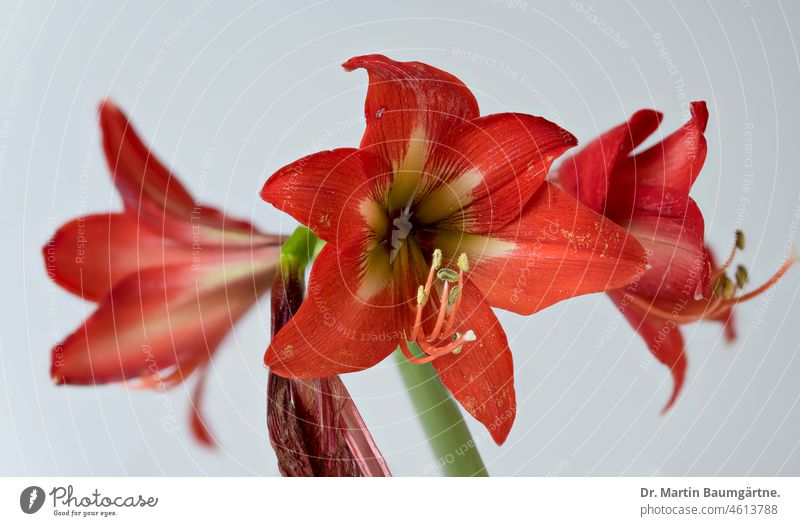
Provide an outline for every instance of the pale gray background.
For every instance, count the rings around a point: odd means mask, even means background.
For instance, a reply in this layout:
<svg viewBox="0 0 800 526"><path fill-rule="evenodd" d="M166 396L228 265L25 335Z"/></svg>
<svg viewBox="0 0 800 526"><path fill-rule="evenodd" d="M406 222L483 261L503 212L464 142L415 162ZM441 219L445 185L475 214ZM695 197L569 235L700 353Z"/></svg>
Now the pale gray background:
<svg viewBox="0 0 800 526"><path fill-rule="evenodd" d="M589 17L568 2L500 0L465 2L194 2L3 2L0 8L0 208L4 257L0 261L3 305L0 328L0 474L29 475L278 474L264 426L265 369L261 366L267 331L268 301L253 310L220 351L207 393L207 410L223 449L209 454L195 445L186 432L187 391L181 386L166 399L116 386L97 388L55 388L48 379L49 349L91 311L91 306L54 287L45 276L39 250L57 225L80 214L119 208L98 143L95 113L99 100L109 95L128 111L144 137L199 197L271 230L291 231L293 224L256 197L262 182L278 167L316 149L356 145L361 137L365 73L344 73L338 65L353 55L380 51L396 59L424 61L456 74L475 92L484 113L512 110L542 115L571 130L583 141L645 106L666 112L664 131L670 132L684 120L680 104L694 98L710 101L709 158L693 194L706 214L708 240L720 251L726 250L737 226L748 232L747 263L756 282L765 279L786 257L793 212L800 204L798 161L800 134L800 74L796 41L800 30L800 3L771 1L583 2L595 6ZM667 417L658 416L672 386L666 370L651 361L644 345L602 295L579 298L528 318L500 312L515 354L518 418L505 447L496 448L479 425L469 421L491 473L509 475L800 475L800 362L797 358L800 272L795 268L774 294L739 308L740 342L726 347L716 325L689 326L685 331L691 361L684 393ZM394 472L401 475L438 473L391 360L374 369L345 379ZM183 428L178 434L165 434L159 420L173 416ZM671 78L659 53L667 49L680 74ZM601 32L598 21L619 33L627 48ZM214 162L206 178L200 176L204 156ZM742 145L752 124L752 152Z"/></svg>

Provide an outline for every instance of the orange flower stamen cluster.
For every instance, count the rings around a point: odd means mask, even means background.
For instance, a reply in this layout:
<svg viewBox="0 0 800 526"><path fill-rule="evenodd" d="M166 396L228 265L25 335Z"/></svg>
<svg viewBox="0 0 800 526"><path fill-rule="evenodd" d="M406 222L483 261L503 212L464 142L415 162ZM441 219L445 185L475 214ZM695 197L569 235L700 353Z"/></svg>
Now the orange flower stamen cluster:
<svg viewBox="0 0 800 526"><path fill-rule="evenodd" d="M462 334L455 331L455 326L461 302L464 279L464 273L468 271L468 257L462 252L457 263L457 271L450 268L441 268L442 252L437 248L433 253L432 262L425 286L420 285L417 293L415 322L408 340L401 339L400 348L408 360L416 364L428 363L441 356L459 353L464 343L476 340L474 331L468 330ZM435 313L437 308L436 302L430 301L430 295L436 279L442 282L442 290L438 303L435 326L429 335L425 334L422 325L424 312L427 305L432 304ZM410 351L408 343L416 343L426 356L417 357Z"/></svg>

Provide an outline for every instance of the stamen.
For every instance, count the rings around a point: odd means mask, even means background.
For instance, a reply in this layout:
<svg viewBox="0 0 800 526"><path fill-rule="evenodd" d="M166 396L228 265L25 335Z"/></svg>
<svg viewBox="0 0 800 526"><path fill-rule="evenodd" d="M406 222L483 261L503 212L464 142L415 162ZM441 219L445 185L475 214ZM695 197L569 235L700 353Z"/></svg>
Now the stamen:
<svg viewBox="0 0 800 526"><path fill-rule="evenodd" d="M460 271L463 272L467 272L469 269L469 265L468 258L466 254L467 253L462 253L459 257L457 265Z"/></svg>
<svg viewBox="0 0 800 526"><path fill-rule="evenodd" d="M780 280L780 279L798 260L797 255L793 253L768 280L756 289L748 293L738 297L729 299L724 302L726 305L731 304L735 305L737 303L747 301L760 295Z"/></svg>
<svg viewBox="0 0 800 526"><path fill-rule="evenodd" d="M440 249L435 249L432 256L432 266L433 270L437 270L440 268L442 259L442 253Z"/></svg>
<svg viewBox="0 0 800 526"><path fill-rule="evenodd" d="M456 285L451 290L447 300L447 305L451 306L456 302L459 296L460 290L460 285Z"/></svg>
<svg viewBox="0 0 800 526"><path fill-rule="evenodd" d="M739 265L736 270L735 277L738 288L743 288L747 283L749 281L749 277L747 269L743 265Z"/></svg>
<svg viewBox="0 0 800 526"><path fill-rule="evenodd" d="M744 234L742 230L737 229L735 233L735 246L740 250L744 250L745 248L745 238Z"/></svg>
<svg viewBox="0 0 800 526"><path fill-rule="evenodd" d="M464 274L469 268L469 262L466 254L462 253L457 260L458 271L451 268L441 268L442 252L437 248L433 253L431 266L426 284L418 287L416 298L416 315L410 337L401 339L400 348L406 358L413 363L418 364L429 363L438 357L453 353L458 355L464 344L476 340L475 332L468 330L464 333L455 332L454 328L463 294ZM426 337L422 324L423 311L428 304L433 305L434 312L438 308L435 325L431 333ZM430 293L433 287L434 276L442 282L441 295L438 302L430 302ZM409 348L409 343L416 343L426 356L420 357L414 355Z"/></svg>
<svg viewBox="0 0 800 526"><path fill-rule="evenodd" d="M400 347L401 351L408 360L415 364L421 365L424 364L429 363L439 356L429 355L421 358L414 355L410 350L404 338L400 338Z"/></svg>
<svg viewBox="0 0 800 526"><path fill-rule="evenodd" d="M722 297L726 299L730 299L735 294L736 290L736 285L734 281L729 278L725 274L724 284L722 288Z"/></svg>
<svg viewBox="0 0 800 526"><path fill-rule="evenodd" d="M455 271L451 269L447 268L441 268L437 273L437 278L442 281L447 282L458 282L459 274Z"/></svg>
<svg viewBox="0 0 800 526"><path fill-rule="evenodd" d="M475 341L476 337L473 331L469 330L462 335L456 335L457 337L451 342L442 347L433 347L428 344L423 342L419 342L420 348L428 355L432 357L437 357L460 352L463 344L468 342Z"/></svg>
<svg viewBox="0 0 800 526"><path fill-rule="evenodd" d="M714 289L714 295L718 297L725 297L725 291L731 281L727 274L723 270L722 273L716 280L713 287Z"/></svg>
<svg viewBox="0 0 800 526"><path fill-rule="evenodd" d="M725 271L731 264L735 256L737 249L742 251L745 247L745 239L743 231L738 228L735 232L735 240L728 257L724 263L720 268L717 274L718 275Z"/></svg>
<svg viewBox="0 0 800 526"><path fill-rule="evenodd" d="M476 340L477 339L473 331L472 330L468 330L461 338L463 339L463 342L471 342ZM461 346L458 347L458 348L452 351L452 354L459 354L461 351ZM460 337L457 332L456 338L457 336L457 340Z"/></svg>
<svg viewBox="0 0 800 526"><path fill-rule="evenodd" d="M702 309L684 309L690 314L677 314L661 308L654 303L635 295L627 295L631 303L636 305L644 310L650 315L663 319L670 319L680 323L689 323L707 318L712 318L721 314L726 310L740 303L748 301L762 294L781 279L784 274L799 260L795 251L767 281L751 292L735 297L736 283L724 274L718 280L714 287L715 297L707 302ZM698 301L698 306L702 303Z"/></svg>
<svg viewBox="0 0 800 526"><path fill-rule="evenodd" d="M450 282L445 280L442 295L440 301L440 309L437 318L436 324L431 335L427 339L428 342L434 342L439 336L444 323L446 312L446 303L449 298L449 292Z"/></svg>
<svg viewBox="0 0 800 526"><path fill-rule="evenodd" d="M446 334L452 334L457 317L461 302L461 294L459 294L456 299L451 311L445 331ZM468 267L468 262L466 258L466 254L462 254L459 258L459 276L457 288L460 292L463 286L463 279L464 273Z"/></svg>
<svg viewBox="0 0 800 526"><path fill-rule="evenodd" d="M427 303L428 297L426 293L425 292L424 286L420 285L418 289L417 296L417 305L419 306L423 306Z"/></svg>

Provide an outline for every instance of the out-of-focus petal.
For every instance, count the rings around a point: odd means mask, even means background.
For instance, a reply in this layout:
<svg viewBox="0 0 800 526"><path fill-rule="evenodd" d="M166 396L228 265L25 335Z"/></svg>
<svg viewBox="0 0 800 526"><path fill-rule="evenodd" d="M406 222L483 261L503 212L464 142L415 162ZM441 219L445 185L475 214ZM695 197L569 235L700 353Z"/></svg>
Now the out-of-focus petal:
<svg viewBox="0 0 800 526"><path fill-rule="evenodd" d="M189 362L195 366L197 358L210 356L230 329L271 283L274 272L274 263L255 273L251 261L247 257L235 265L230 260L225 268L212 267L199 272L183 265L147 269L131 275L115 286L84 324L53 349L51 375L56 383L81 384L98 384L140 377L167 377L170 369Z"/></svg>
<svg viewBox="0 0 800 526"><path fill-rule="evenodd" d="M691 301L712 296L710 261L704 241L704 221L698 206L690 197L670 196L670 190L643 186L637 189L637 207L629 217L614 217L615 221L622 226L641 243L647 252L648 269L638 284L637 293L650 298ZM645 199L650 199L654 206L638 208Z"/></svg>
<svg viewBox="0 0 800 526"><path fill-rule="evenodd" d="M707 152L707 142L704 135L709 115L705 102L700 101L690 103L691 118L683 126L661 142L634 156L626 159L619 165L617 176L624 180L652 186L664 187L687 195L703 166Z"/></svg>
<svg viewBox="0 0 800 526"><path fill-rule="evenodd" d="M258 244L263 241L262 236L249 222L230 218L217 209L197 202L174 175L156 158L140 138L124 113L112 101L104 100L99 109L99 120L102 131L104 152L114 183L122 197L126 212L137 219L140 225L165 236L186 243L196 243L200 238L204 245L218 244Z"/></svg>
<svg viewBox="0 0 800 526"><path fill-rule="evenodd" d="M623 159L657 129L662 119L662 114L653 110L639 110L628 121L606 132L564 161L558 169L559 184L569 193L596 212L604 213L611 175L619 162Z"/></svg>
<svg viewBox="0 0 800 526"><path fill-rule="evenodd" d="M202 407L207 380L208 370L208 366L204 365L199 372L197 381L193 389L191 413L190 416L190 423L192 434L199 443L207 447L211 448L215 446L216 442L206 423L206 419L203 414Z"/></svg>
<svg viewBox="0 0 800 526"><path fill-rule="evenodd" d="M633 304L624 291L615 291L608 294L631 325L645 341L650 351L656 359L670 369L673 379L673 389L669 400L663 409L664 413L671 408L680 393L684 382L687 365L687 361L684 349L684 342L678 322L647 315L647 312L638 306Z"/></svg>
<svg viewBox="0 0 800 526"><path fill-rule="evenodd" d="M128 214L105 214L88 216L71 221L61 227L43 249L46 267L51 278L62 287L83 298L93 301L101 301L114 286L139 269L182 263L191 267L193 255L191 247L173 242L139 225L135 217Z"/></svg>

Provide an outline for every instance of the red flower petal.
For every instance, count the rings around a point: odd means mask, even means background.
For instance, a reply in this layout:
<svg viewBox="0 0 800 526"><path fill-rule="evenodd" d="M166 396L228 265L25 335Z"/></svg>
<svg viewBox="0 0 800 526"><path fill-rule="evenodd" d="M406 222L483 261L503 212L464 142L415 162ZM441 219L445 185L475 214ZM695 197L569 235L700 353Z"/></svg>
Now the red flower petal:
<svg viewBox="0 0 800 526"><path fill-rule="evenodd" d="M212 268L199 272L184 265L147 269L131 275L116 286L81 327L53 349L51 373L55 383L85 384L110 382L139 377L168 378L170 368L185 365L189 368L197 367L197 358L210 356L226 333L272 282L274 266L254 273L248 254L237 266L228 261L224 269Z"/></svg>
<svg viewBox="0 0 800 526"><path fill-rule="evenodd" d="M606 197L611 176L618 163L658 128L662 118L662 114L653 110L640 110L633 115L630 120L604 133L559 166L558 177L561 186L571 195L577 197L579 201L599 213L604 213Z"/></svg>
<svg viewBox="0 0 800 526"><path fill-rule="evenodd" d="M618 226L587 208L551 183L545 183L527 205L519 222L513 222L489 236L439 232L435 242L452 258L462 251L468 254L472 269L468 276L484 293L490 305L522 314L531 314L559 301L579 295L618 288L632 281L645 267L644 251L639 243Z"/></svg>
<svg viewBox="0 0 800 526"><path fill-rule="evenodd" d="M194 200L182 185L159 161L143 143L122 111L109 100L104 100L99 109L99 119L103 134L103 146L114 182L122 196L126 209L138 214L142 201L160 204L162 212L173 212L179 215L188 217L195 204Z"/></svg>
<svg viewBox="0 0 800 526"><path fill-rule="evenodd" d="M669 368L673 377L673 390L670 398L662 411L666 412L674 403L680 393L684 382L687 365L687 361L684 349L684 341L678 323L674 321L648 316L646 312L631 303L624 291L613 291L609 296L632 326L645 341L654 357Z"/></svg>
<svg viewBox="0 0 800 526"><path fill-rule="evenodd" d="M671 300L692 300L709 297L712 293L710 279L710 261L703 237L704 225L703 217L696 203L690 198L681 198L664 189L643 186L637 189L637 207L649 199L653 203L663 202L649 207L637 208L629 218L614 217L615 221L624 227L642 244L648 255L648 269L638 284L637 293L646 297Z"/></svg>
<svg viewBox="0 0 800 526"><path fill-rule="evenodd" d="M362 238L369 230L360 209L362 199L374 195L378 190L374 187L385 180L389 168L375 156L363 150L343 148L313 154L292 163L281 169L268 179L260 194L265 201L286 212L313 231L318 237L335 244L346 244L346 240Z"/></svg>
<svg viewBox="0 0 800 526"><path fill-rule="evenodd" d="M406 205L408 198L416 187L431 147L439 142L455 126L479 116L478 105L473 95L461 81L449 73L419 62L397 62L380 55L367 55L350 59L342 66L348 71L360 68L366 69L369 75L369 86L365 104L366 130L361 144L362 148L373 148L392 168L395 175L393 194L390 198L391 209L396 209Z"/></svg>
<svg viewBox="0 0 800 526"><path fill-rule="evenodd" d="M435 146L425 168L429 181L424 177L417 199L419 203L415 208L415 218L424 224L476 233L486 233L500 228L520 215L522 209L542 183L553 161L566 150L576 145L577 141L570 133L545 119L522 114L505 113L491 115L470 121L456 128L439 145Z"/></svg>
<svg viewBox="0 0 800 526"><path fill-rule="evenodd" d="M432 362L442 382L465 409L470 414L484 425L499 446L506 440L515 419L516 409L513 361L505 333L499 321L489 306L474 289L469 288L469 284L465 287L462 299L460 331L473 330L478 340L465 345L460 354L451 354L438 358Z"/></svg>
<svg viewBox="0 0 800 526"><path fill-rule="evenodd" d="M204 365L199 372L197 381L193 389L191 406L190 422L192 434L199 443L207 447L211 448L215 446L216 442L206 423L206 419L203 415L202 408L208 372L208 366Z"/></svg>
<svg viewBox="0 0 800 526"><path fill-rule="evenodd" d="M665 187L680 193L688 194L704 163L707 151L707 144L704 134L709 115L705 102L691 102L691 117L689 121L659 144L655 145L643 152L627 159L619 165L619 177L623 180L659 187Z"/></svg>
<svg viewBox="0 0 800 526"><path fill-rule="evenodd" d="M278 375L295 378L317 378L365 369L381 361L397 348L403 329L412 325L397 313L408 311L406 303L394 304L389 280L377 279L385 288L368 286L373 292L365 296L361 289L371 278L355 253L361 254L361 249L346 249L338 253L333 245L326 245L320 253L312 269L308 294L295 315L274 337L265 355L265 363Z"/></svg>
<svg viewBox="0 0 800 526"><path fill-rule="evenodd" d="M248 245L262 241L261 236L250 223L225 217L221 212L215 208L197 203L176 177L155 157L139 137L123 112L110 101L106 99L99 108L99 120L102 131L104 152L115 184L123 199L125 211L140 219L140 224L174 239L190 243L202 232L204 243L240 243Z"/></svg>
<svg viewBox="0 0 800 526"><path fill-rule="evenodd" d="M107 214L89 216L72 221L62 226L43 249L47 269L51 278L62 287L83 298L93 301L99 301L105 297L114 285L139 269L181 263L191 266L193 254L190 246L178 245L145 228L140 228L136 218L128 214Z"/></svg>

